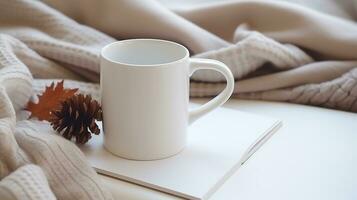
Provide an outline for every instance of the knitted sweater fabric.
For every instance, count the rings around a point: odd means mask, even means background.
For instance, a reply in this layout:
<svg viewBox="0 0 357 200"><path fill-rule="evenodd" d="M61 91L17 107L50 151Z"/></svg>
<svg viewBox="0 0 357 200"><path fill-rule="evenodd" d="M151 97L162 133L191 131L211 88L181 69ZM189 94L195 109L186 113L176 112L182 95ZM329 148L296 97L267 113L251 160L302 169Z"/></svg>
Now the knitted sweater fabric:
<svg viewBox="0 0 357 200"><path fill-rule="evenodd" d="M0 5L0 194L1 199L112 199L111 195L102 185L96 173L90 166L81 152L73 143L62 138L53 131L47 122L27 119L30 114L22 109L30 99L36 101L36 94L40 93L49 82L65 79L65 87L78 88L81 92L91 94L100 101L98 81L100 66L99 54L102 47L118 39L140 37L159 38L173 40L186 45L195 57L216 59L225 63L232 71L236 79L235 97L239 98L284 101L312 105L357 112L357 25L351 20L355 19L355 12L339 10L335 16L314 10L291 3L261 2L234 2L184 9L176 9L170 10L155 1L127 0L120 1L80 0L67 1L51 0L40 1L18 0L1 0ZM214 96L224 88L223 78L214 72L201 70L193 75L191 84L190 95L194 97ZM252 16L251 13L261 13Z"/></svg>

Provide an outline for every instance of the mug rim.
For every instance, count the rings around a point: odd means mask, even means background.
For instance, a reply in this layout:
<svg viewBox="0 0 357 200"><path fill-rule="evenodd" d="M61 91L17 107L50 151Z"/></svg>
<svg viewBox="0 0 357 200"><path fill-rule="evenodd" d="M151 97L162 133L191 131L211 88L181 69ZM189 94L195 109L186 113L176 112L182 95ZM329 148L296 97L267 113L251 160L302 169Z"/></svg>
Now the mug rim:
<svg viewBox="0 0 357 200"><path fill-rule="evenodd" d="M172 41L160 39L146 38L138 38L134 39L127 39L113 42L108 44L101 49L101 51L100 56L105 60L112 63L119 64L123 66L134 67L147 67L151 68L158 67L163 67L174 64L179 63L185 60L189 57L189 50L184 46L178 43ZM136 64L124 62L122 62L112 59L105 55L104 54L105 51L109 48L116 45L131 42L137 42L140 41L151 41L173 45L182 49L185 51L185 55L182 57L173 61L163 63L151 64Z"/></svg>

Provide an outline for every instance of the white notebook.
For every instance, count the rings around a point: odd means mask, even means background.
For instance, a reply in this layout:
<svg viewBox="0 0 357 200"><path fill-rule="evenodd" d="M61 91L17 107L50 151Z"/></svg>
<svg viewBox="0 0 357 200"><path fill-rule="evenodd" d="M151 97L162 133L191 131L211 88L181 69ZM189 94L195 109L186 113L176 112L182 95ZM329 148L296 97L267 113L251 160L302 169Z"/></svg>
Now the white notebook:
<svg viewBox="0 0 357 200"><path fill-rule="evenodd" d="M166 159L153 161L136 161L124 159L113 155L105 150L102 144L102 134L93 137L87 144L80 147L93 167L99 173L157 190L168 193L188 199L200 200L209 198L237 169L263 145L282 124L281 121L275 119L224 108L219 108L214 111L201 118L189 127L189 133L188 145L185 150L175 156Z"/></svg>

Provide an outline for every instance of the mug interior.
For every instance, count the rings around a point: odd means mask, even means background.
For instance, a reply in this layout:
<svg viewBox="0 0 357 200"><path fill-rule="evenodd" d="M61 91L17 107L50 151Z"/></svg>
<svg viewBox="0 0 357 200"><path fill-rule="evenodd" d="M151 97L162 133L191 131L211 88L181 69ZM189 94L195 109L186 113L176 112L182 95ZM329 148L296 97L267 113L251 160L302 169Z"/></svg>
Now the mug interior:
<svg viewBox="0 0 357 200"><path fill-rule="evenodd" d="M189 53L187 49L183 46L174 42L164 40L152 39L129 39L131 40L126 40L115 42L104 47L101 54L106 59L112 62L128 65L145 66L160 65L175 62L188 57Z"/></svg>

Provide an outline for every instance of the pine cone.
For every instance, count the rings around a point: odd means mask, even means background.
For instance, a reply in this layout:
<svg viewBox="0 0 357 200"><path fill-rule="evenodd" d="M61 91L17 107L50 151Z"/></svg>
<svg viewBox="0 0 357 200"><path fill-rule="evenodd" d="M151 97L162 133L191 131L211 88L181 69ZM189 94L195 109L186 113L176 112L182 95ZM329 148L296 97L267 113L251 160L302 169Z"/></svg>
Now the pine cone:
<svg viewBox="0 0 357 200"><path fill-rule="evenodd" d="M96 100L92 100L92 97L89 95L78 94L71 97L61 102L60 110L51 111L51 117L49 121L54 129L64 137L69 140L75 139L76 143L83 144L87 142L91 138L91 134L99 135L100 131L95 121L97 120L102 121L102 112L101 108L99 104Z"/></svg>

